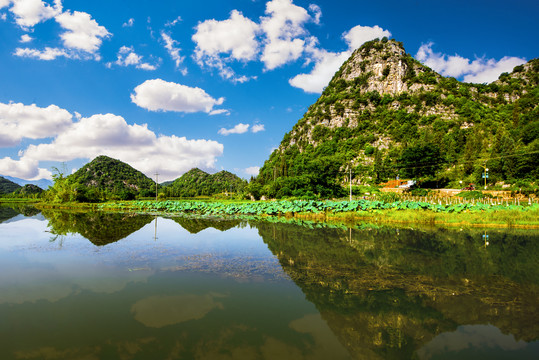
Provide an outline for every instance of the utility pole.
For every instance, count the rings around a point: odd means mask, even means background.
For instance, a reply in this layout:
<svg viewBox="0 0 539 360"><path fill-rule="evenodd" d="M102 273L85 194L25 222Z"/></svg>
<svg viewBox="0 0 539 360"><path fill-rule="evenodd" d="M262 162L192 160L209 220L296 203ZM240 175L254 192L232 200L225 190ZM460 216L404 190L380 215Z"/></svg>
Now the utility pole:
<svg viewBox="0 0 539 360"><path fill-rule="evenodd" d="M352 178L352 170L350 165L349 179L349 183L350 197L350 203L352 200L352 184L351 180Z"/></svg>
<svg viewBox="0 0 539 360"><path fill-rule="evenodd" d="M156 172L155 174L156 178L155 182L156 184L156 193L155 197L156 195L155 199L157 202L158 194L158 175L159 175L157 171Z"/></svg>

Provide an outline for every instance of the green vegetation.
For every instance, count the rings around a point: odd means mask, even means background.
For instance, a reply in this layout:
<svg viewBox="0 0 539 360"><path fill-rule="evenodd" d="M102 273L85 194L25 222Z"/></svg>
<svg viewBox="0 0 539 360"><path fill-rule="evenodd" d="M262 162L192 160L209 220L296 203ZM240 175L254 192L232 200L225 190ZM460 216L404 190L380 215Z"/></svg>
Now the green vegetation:
<svg viewBox="0 0 539 360"><path fill-rule="evenodd" d="M21 186L5 178L0 176L0 194L7 194L12 193L17 190L21 188Z"/></svg>
<svg viewBox="0 0 539 360"><path fill-rule="evenodd" d="M213 174L209 174L195 167L177 179L163 187L162 192L165 197L186 197L209 196L226 193L227 194L241 194L246 186L248 182L227 171L223 171Z"/></svg>
<svg viewBox="0 0 539 360"><path fill-rule="evenodd" d="M423 201L395 201L363 200L350 201L291 201L287 200L262 202L180 201L142 201L107 203L98 207L104 210L137 211L145 213L160 212L211 215L267 216L265 215L292 216L308 219L354 221L365 218L378 221L382 220L432 224L439 223L494 224L506 226L524 225L539 226L539 204L525 205L519 205L475 202L471 203L447 204L435 204Z"/></svg>
<svg viewBox="0 0 539 360"><path fill-rule="evenodd" d="M539 194L539 72L539 58L517 67L511 74L502 74L498 80L488 85L462 83L453 78L444 78L403 52L402 44L392 41L375 41L366 43L352 55L335 75L320 97L282 140L281 144L264 164L257 178L249 185L248 190L256 198L263 196L271 198L297 197L318 198L342 197L345 193L342 186L348 182L349 168L355 184L378 184L397 177L416 179L424 187L459 187L459 183L481 183L485 166L489 169L488 185L499 183L514 184L520 181L532 188L531 193ZM405 72L402 91L398 93L380 93L370 89L379 87L389 73L388 68L402 65ZM382 76L375 76L373 67L375 63L385 65ZM353 70L360 75L352 79L347 77Z"/></svg>
<svg viewBox="0 0 539 360"><path fill-rule="evenodd" d="M73 174L66 177L63 173L57 170L53 176L54 180L54 185L45 193L45 200L52 202L68 202L72 201L83 202L98 202L108 200L131 200L140 197L150 196L155 193L155 182L139 171L120 161L104 156L98 156Z"/></svg>

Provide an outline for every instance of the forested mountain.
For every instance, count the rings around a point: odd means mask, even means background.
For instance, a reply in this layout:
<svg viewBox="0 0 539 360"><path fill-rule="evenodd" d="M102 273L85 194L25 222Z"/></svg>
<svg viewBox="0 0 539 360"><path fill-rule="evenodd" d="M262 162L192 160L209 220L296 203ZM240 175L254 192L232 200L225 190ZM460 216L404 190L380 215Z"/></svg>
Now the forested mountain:
<svg viewBox="0 0 539 360"><path fill-rule="evenodd" d="M65 177L61 174L55 174L55 184L47 193L47 199L54 201L100 201L110 199L121 199L126 200L133 199L137 196L150 196L155 195L155 182L139 171L124 162L105 156L98 156L90 162L71 175Z"/></svg>
<svg viewBox="0 0 539 360"><path fill-rule="evenodd" d="M44 190L37 186L33 184L27 184L19 188L13 193L14 195L27 196L37 194L41 194Z"/></svg>
<svg viewBox="0 0 539 360"><path fill-rule="evenodd" d="M256 179L249 186L250 192L273 197L311 195L317 194L324 197L342 195L342 184L347 181L351 169L354 184L379 183L398 177L419 179L424 184L459 187L460 181L480 183L485 167L489 169L488 183L538 182L539 173L539 58L514 68L512 72L503 74L492 84L471 84L444 77L418 62L405 52L402 43L384 38L368 42L354 52L335 75L318 99L283 139L280 145L265 163Z"/></svg>
<svg viewBox="0 0 539 360"><path fill-rule="evenodd" d="M22 187L21 186L5 178L0 176L0 194L7 194L12 193L18 189Z"/></svg>
<svg viewBox="0 0 539 360"><path fill-rule="evenodd" d="M213 174L209 174L195 167L162 189L165 196L180 197L184 197L207 196L222 193L241 193L247 184L246 181L227 171L223 171Z"/></svg>

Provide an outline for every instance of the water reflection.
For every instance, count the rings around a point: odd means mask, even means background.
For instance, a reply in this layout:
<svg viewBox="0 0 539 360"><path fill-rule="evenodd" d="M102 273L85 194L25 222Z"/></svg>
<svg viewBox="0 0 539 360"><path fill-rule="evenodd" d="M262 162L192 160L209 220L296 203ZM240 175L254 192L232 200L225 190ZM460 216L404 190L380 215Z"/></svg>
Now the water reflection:
<svg viewBox="0 0 539 360"><path fill-rule="evenodd" d="M74 358L196 358L328 359L349 358L372 359L419 359L506 357L535 359L539 353L539 248L537 231L489 230L487 247L483 230L393 228L365 225L349 229L254 221L184 217L160 218L133 214L81 213L49 210L43 212L44 218L1 223L0 231L4 237L0 244L0 345L8 358L49 359ZM64 236L62 249L49 241L50 233ZM30 235L24 235L29 228L38 229Z"/></svg>

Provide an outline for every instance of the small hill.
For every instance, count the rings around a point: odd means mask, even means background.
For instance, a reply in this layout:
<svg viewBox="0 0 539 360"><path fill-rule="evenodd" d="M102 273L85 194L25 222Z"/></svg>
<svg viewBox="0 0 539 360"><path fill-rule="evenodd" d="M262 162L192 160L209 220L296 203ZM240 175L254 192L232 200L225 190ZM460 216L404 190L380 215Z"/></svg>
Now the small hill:
<svg viewBox="0 0 539 360"><path fill-rule="evenodd" d="M15 195L25 196L37 194L41 194L44 190L37 186L32 184L26 184L15 191L14 194Z"/></svg>
<svg viewBox="0 0 539 360"><path fill-rule="evenodd" d="M164 188L165 195L175 197L185 197L208 196L221 193L237 193L242 191L248 183L236 175L226 171L221 171L215 174L209 174L197 168L190 170Z"/></svg>
<svg viewBox="0 0 539 360"><path fill-rule="evenodd" d="M514 68L513 72L502 74L499 79L489 84L472 84L441 76L406 53L402 43L384 38L368 42L354 52L334 76L319 98L284 137L279 146L264 164L257 178L249 187L250 192L271 197L314 195L325 197L336 197L344 195L343 186L352 170L352 182L356 184L378 184L397 177L412 178L436 185L459 187L459 181L480 183L485 166L489 168L489 183L523 181L537 184L539 173L539 58Z"/></svg>
<svg viewBox="0 0 539 360"><path fill-rule="evenodd" d="M51 201L60 202L72 201L89 202L103 201L110 199L115 199L128 200L133 199L137 196L151 196L155 194L155 182L139 171L124 162L105 156L98 156L89 163L85 165L73 174L66 177L60 176L56 179L54 186L47 193L46 198Z"/></svg>
<svg viewBox="0 0 539 360"><path fill-rule="evenodd" d="M0 194L8 194L12 193L18 189L22 187L21 186L5 178L0 176Z"/></svg>

